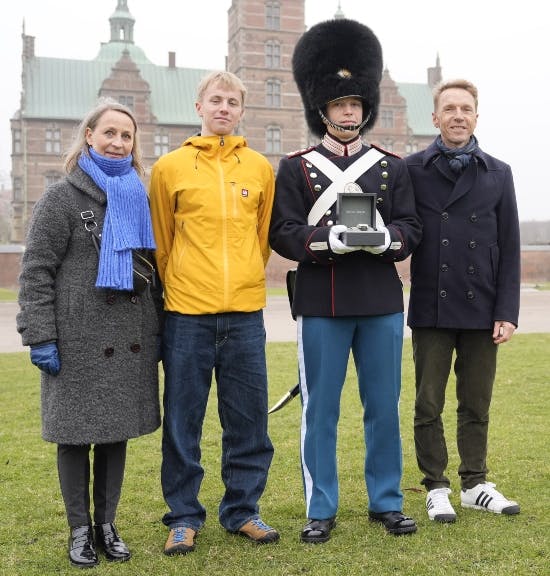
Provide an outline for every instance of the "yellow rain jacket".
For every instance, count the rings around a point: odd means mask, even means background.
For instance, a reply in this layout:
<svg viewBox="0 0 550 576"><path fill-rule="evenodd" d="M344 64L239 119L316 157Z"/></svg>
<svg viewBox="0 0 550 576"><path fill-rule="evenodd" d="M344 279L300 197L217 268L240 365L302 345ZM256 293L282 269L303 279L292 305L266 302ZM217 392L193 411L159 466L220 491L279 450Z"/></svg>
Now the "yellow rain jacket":
<svg viewBox="0 0 550 576"><path fill-rule="evenodd" d="M185 141L181 147L161 157L153 166L150 185L151 213L157 249L156 256L160 277L164 288L165 310L188 314L203 314L227 312L253 312L266 306L265 269L270 253L268 236L274 193L274 173L271 165L265 157L248 147L243 136L193 136Z"/></svg>

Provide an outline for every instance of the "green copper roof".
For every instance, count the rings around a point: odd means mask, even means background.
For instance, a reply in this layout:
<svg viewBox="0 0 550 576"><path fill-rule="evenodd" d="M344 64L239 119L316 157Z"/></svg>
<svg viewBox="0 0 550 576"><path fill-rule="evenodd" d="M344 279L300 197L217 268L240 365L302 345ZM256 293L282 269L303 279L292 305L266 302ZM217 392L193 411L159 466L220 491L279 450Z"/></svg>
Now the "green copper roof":
<svg viewBox="0 0 550 576"><path fill-rule="evenodd" d="M95 103L103 81L110 75L112 66L122 57L123 50L127 50L140 71L142 77L149 85L151 92L150 100L153 113L159 124L167 125L198 124L195 107L196 88L200 80L210 70L159 66L151 62L141 48L132 43L112 41L102 44L96 58L91 61L35 57L25 63L25 102L23 116L29 118L41 118L62 119L79 121ZM408 123L413 133L419 135L435 136L438 132L431 122L432 98L430 87L424 84L397 83L399 92L406 99Z"/></svg>
<svg viewBox="0 0 550 576"><path fill-rule="evenodd" d="M123 50L128 50L132 59L140 70L142 78L150 85L152 110L159 124L198 124L195 108L196 87L201 79L209 70L171 67L154 65L146 56L142 49L133 44L124 42L109 42L102 45L98 54L94 60L90 61L35 57L25 63L25 101L23 115L28 118L43 118L80 120L95 103L103 81L110 75L112 66L121 58Z"/></svg>
<svg viewBox="0 0 550 576"><path fill-rule="evenodd" d="M399 92L405 99L407 103L407 113L408 125L414 134L420 136L434 136L438 134L439 130L433 126L432 120L433 104L433 100L431 88L427 84L405 83L397 83Z"/></svg>

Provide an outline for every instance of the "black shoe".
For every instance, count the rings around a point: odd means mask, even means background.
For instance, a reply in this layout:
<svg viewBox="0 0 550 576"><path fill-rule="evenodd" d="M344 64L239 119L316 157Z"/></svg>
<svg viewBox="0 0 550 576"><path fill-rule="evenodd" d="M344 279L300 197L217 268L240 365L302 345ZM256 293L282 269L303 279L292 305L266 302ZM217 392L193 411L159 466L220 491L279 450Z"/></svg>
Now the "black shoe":
<svg viewBox="0 0 550 576"><path fill-rule="evenodd" d="M77 527L71 528L68 544L68 551L70 563L74 566L81 568L91 568L99 565L99 559L94 546L92 526L85 525Z"/></svg>
<svg viewBox="0 0 550 576"><path fill-rule="evenodd" d="M416 532L417 528L415 521L411 518L398 511L392 511L380 513L369 511L369 520L383 523L388 533L395 535L409 534Z"/></svg>
<svg viewBox="0 0 550 576"><path fill-rule="evenodd" d="M329 540L331 531L336 525L336 521L334 517L322 520L309 520L302 531L300 537L301 541L307 543L323 543Z"/></svg>
<svg viewBox="0 0 550 576"><path fill-rule="evenodd" d="M116 561L123 562L129 560L131 556L131 554L126 544L120 537L113 523L106 523L95 526L96 542L98 549L102 549L108 561Z"/></svg>

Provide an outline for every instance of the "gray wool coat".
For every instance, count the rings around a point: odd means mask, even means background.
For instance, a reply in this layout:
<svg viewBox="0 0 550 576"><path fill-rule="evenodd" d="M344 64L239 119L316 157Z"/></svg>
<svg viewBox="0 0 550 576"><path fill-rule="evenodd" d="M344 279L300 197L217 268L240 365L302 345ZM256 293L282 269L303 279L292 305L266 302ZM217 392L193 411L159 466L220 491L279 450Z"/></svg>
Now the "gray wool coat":
<svg viewBox="0 0 550 576"><path fill-rule="evenodd" d="M162 309L161 288L138 295L128 292L95 288L98 266L98 257L89 234L84 228L77 201L75 187L83 191L102 228L106 205L106 196L78 166L63 180L48 188L35 206L22 262L19 297L20 311L17 316L17 327L25 346L57 340L61 364L60 373L54 377L41 372L41 395L42 435L45 440L63 444L88 444L117 442L153 432L160 424L158 373L158 342Z"/></svg>

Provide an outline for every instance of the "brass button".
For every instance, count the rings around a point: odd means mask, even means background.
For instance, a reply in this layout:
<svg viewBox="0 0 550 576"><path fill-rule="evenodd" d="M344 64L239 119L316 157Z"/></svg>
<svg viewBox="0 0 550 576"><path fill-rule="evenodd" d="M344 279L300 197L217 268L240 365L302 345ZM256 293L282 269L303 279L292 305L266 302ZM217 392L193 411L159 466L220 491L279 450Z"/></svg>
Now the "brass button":
<svg viewBox="0 0 550 576"><path fill-rule="evenodd" d="M387 171L383 171L381 174L381 176L383 179L387 179L388 177L388 173Z"/></svg>
<svg viewBox="0 0 550 576"><path fill-rule="evenodd" d="M322 186L318 184L314 186L314 189L317 193L318 192L322 190Z"/></svg>
<svg viewBox="0 0 550 576"><path fill-rule="evenodd" d="M380 165L382 168L386 168L388 166L388 162L386 160L382 160L380 163Z"/></svg>
<svg viewBox="0 0 550 576"><path fill-rule="evenodd" d="M387 190L387 185L385 184L381 184L380 186L380 190L385 191Z"/></svg>
<svg viewBox="0 0 550 576"><path fill-rule="evenodd" d="M318 173L312 172L310 173L310 177L314 179L317 178L318 175L316 174Z"/></svg>

